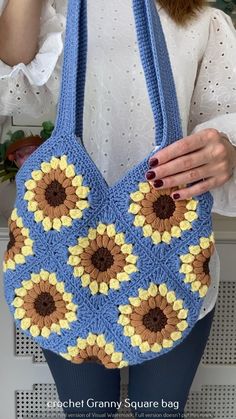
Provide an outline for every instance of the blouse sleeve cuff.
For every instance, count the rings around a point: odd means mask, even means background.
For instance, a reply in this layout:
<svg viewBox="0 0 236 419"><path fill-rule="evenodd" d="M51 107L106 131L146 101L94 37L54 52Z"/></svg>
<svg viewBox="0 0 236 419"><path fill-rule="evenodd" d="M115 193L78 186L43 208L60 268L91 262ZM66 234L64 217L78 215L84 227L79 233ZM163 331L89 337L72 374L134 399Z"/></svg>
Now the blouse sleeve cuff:
<svg viewBox="0 0 236 419"><path fill-rule="evenodd" d="M43 7L41 18L41 27L39 39L39 51L33 60L27 65L20 63L12 67L0 60L0 79L4 80L11 78L15 78L21 73L26 77L31 85L42 86L47 83L54 70L59 57L61 55L63 48L63 33L65 29L65 24L66 18L61 14L56 12L56 10L52 7L48 1L45 1Z"/></svg>
<svg viewBox="0 0 236 419"><path fill-rule="evenodd" d="M214 201L212 212L217 213L221 215L232 217L236 217L236 168L235 168L231 177L225 184L220 187L215 188L210 191L213 197ZM236 113L224 115L214 118L199 125L195 127L192 133L195 133L207 128L214 128L221 132L225 133L228 137L231 143L236 147Z"/></svg>

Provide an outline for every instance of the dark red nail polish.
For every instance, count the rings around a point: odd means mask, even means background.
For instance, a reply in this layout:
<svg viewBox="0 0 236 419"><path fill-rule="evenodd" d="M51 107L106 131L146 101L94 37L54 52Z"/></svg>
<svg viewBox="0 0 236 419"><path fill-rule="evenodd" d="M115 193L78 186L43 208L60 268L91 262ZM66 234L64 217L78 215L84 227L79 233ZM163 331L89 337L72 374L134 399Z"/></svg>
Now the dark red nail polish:
<svg viewBox="0 0 236 419"><path fill-rule="evenodd" d="M152 168L156 167L159 163L159 162L157 158L153 158L151 159L150 159L149 163L149 167Z"/></svg>
<svg viewBox="0 0 236 419"><path fill-rule="evenodd" d="M156 177L155 172L151 171L148 171L146 174L146 179L148 180L152 180Z"/></svg>
<svg viewBox="0 0 236 419"><path fill-rule="evenodd" d="M175 199L176 200L180 198L180 194L176 193L173 195L174 200Z"/></svg>
<svg viewBox="0 0 236 419"><path fill-rule="evenodd" d="M161 180L156 180L154 183L154 187L157 188L158 188L163 186L163 181Z"/></svg>

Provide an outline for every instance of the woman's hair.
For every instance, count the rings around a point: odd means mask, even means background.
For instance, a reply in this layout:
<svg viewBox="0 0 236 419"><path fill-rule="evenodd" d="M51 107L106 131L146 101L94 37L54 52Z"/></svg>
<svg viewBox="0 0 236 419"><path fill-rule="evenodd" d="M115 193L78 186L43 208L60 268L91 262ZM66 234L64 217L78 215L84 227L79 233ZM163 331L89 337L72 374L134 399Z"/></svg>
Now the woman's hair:
<svg viewBox="0 0 236 419"><path fill-rule="evenodd" d="M186 23L195 16L197 11L198 11L206 5L206 0L158 0L159 4L163 7L174 21L179 24L184 24Z"/></svg>

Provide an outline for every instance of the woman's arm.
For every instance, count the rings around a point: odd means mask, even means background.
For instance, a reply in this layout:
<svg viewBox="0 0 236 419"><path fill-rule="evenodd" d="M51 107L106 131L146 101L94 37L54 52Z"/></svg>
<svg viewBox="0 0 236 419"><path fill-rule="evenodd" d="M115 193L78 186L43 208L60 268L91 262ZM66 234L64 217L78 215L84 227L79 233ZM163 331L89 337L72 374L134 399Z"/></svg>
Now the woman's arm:
<svg viewBox="0 0 236 419"><path fill-rule="evenodd" d="M42 0L9 0L0 18L0 59L10 66L14 66L21 62L28 64L36 55L38 47L38 39L40 27L40 18L42 6Z"/></svg>
<svg viewBox="0 0 236 419"><path fill-rule="evenodd" d="M179 195L179 199L186 199L210 190L214 199L214 205L211 211L230 216L236 216L236 87L236 66L235 62L236 50L236 32L231 19L219 10L212 9L208 42L204 55L199 67L191 103L189 119L189 133L192 134L157 152L151 170L147 177L159 187L166 188L193 183L193 185L180 190L173 195ZM155 165L158 159L159 165Z"/></svg>

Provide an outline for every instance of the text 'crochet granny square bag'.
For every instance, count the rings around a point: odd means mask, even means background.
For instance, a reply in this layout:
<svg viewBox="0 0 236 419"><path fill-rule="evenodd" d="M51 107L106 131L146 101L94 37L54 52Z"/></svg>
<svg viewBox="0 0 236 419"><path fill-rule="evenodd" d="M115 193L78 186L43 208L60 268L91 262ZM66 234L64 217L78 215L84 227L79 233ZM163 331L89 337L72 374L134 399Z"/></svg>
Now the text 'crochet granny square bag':
<svg viewBox="0 0 236 419"><path fill-rule="evenodd" d="M14 209L9 219L10 240L6 249L3 264L5 297L17 326L28 336L33 338L41 347L48 349L75 363L91 361L99 362L107 368L119 368L144 362L167 353L181 343L191 331L197 320L205 296L210 284L209 261L214 249L214 236L212 231L211 212L213 201L211 193L205 193L194 198L175 202L170 196L172 190L156 190L145 179L149 159L153 152L110 187L84 148L82 140L84 93L85 85L87 48L87 13L85 0L69 0L61 91L55 128L52 136L37 149L23 165L16 176L17 194ZM132 4L140 53L155 122L155 132L156 144L162 148L183 137L174 82L164 35L154 0L133 0Z"/></svg>

